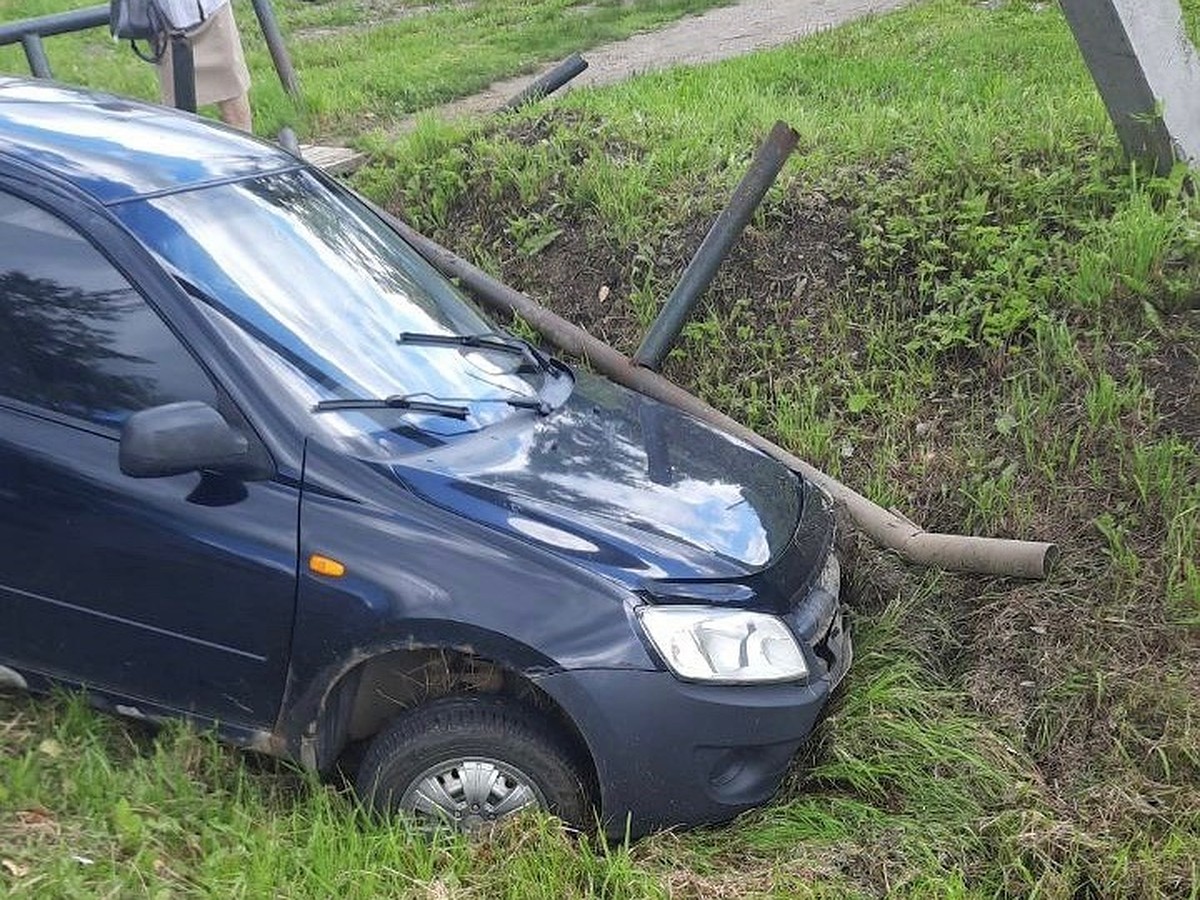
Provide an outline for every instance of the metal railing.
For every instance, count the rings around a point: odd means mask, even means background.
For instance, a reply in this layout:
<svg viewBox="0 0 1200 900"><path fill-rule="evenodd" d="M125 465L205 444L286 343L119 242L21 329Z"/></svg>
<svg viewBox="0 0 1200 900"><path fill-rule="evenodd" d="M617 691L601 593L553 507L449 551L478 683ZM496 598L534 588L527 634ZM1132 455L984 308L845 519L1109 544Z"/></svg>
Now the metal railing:
<svg viewBox="0 0 1200 900"><path fill-rule="evenodd" d="M21 43L32 75L49 80L53 76L42 38L61 34L108 26L110 21L110 8L108 4L95 6L0 24L0 46ZM300 95L299 84L270 0L251 0L259 24L281 84L292 97L298 99ZM184 34L171 34L176 107L195 111L195 92L194 69L190 44Z"/></svg>

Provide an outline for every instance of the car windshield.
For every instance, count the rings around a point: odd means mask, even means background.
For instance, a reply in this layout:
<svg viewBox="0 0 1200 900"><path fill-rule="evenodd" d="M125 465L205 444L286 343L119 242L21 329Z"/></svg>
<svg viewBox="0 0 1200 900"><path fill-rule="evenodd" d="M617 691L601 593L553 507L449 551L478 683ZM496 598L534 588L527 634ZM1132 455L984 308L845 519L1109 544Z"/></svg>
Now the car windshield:
<svg viewBox="0 0 1200 900"><path fill-rule="evenodd" d="M251 341L256 357L272 369L283 388L307 409L317 411L321 401L402 397L467 405L470 414L464 420L397 405L341 411L316 417L340 432L379 429L381 421L443 434L474 430L529 407L552 375L510 337L480 342L401 340L401 336L482 335L496 330L434 270L360 202L326 187L309 172L291 171L118 205L115 212L171 269L222 331L239 342Z"/></svg>

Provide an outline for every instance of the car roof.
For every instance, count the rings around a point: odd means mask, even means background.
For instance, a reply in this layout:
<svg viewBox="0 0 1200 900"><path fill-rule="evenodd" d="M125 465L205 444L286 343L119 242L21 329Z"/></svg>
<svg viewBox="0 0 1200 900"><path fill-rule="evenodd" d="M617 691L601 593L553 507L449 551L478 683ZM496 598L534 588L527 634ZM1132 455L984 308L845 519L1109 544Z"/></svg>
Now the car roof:
<svg viewBox="0 0 1200 900"><path fill-rule="evenodd" d="M275 146L201 118L143 102L41 80L0 76L0 160L12 159L63 178L102 203L110 204L149 194L170 193L213 182L236 180L301 165L299 160Z"/></svg>

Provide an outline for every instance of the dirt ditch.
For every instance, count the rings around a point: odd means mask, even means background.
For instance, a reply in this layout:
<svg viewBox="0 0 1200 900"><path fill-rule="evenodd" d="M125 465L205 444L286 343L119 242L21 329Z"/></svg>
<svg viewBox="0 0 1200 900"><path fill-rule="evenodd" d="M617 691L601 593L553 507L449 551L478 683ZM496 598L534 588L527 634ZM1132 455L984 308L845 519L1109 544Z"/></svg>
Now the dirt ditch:
<svg viewBox="0 0 1200 900"><path fill-rule="evenodd" d="M1066 551L1065 565L1051 584L1012 585L981 577L945 576L939 583L939 599L952 614L953 632L930 635L930 654L981 710L1011 732L1027 732L1026 745L1054 796L1068 796L1097 775L1097 762L1132 737L1124 715L1154 714L1148 699L1162 658L1197 657L1198 649L1170 624L1161 602L1106 599L1098 584L1122 588L1096 517L1137 509L1138 495L1131 483L1098 482L1081 469L1053 492L1064 501L1052 506L1022 502L985 529L990 534L1057 539ZM866 362L863 329L835 336L826 326L837 310L862 317L854 287L863 278L853 203L835 191L794 183L785 194L772 198L744 233L703 300L696 322L722 329L717 341L706 332L668 363L667 374L691 389L729 391L706 399L737 412L750 425L770 434L771 419L754 420L754 396L770 397L781 380L802 385L820 359ZM481 180L450 208L446 224L432 236L470 258L482 250L499 263L501 278L628 354L636 348L653 309L639 308L638 290L651 275L656 288L673 285L711 223L712 214L684 216L635 246L620 244L586 214L545 196L527 205ZM843 480L860 487L879 477L878 459L891 458L886 474L901 495L900 508L930 529L970 531L974 488L1009 478L1016 497L1046 495L1044 477L1030 466L1015 436L997 432L992 398L1000 396L1003 364L978 353L958 359L950 353L901 434L876 429L870 419L846 419L856 450L841 461ZM1111 360L1112 376L1123 381L1140 377L1154 391L1155 419L1142 422L1134 410L1119 424L1133 436L1197 440L1198 358L1188 344L1164 339L1153 354ZM870 551L857 579L856 603L865 613L897 595L918 591L921 574ZM1151 510L1125 535L1149 590L1159 591L1168 577L1159 553L1167 523ZM1087 380L1063 373L1064 402L1060 421L1045 423L1047 440L1086 421ZM1063 702L1061 675L1093 664L1110 671L1108 694ZM516 250L509 221L540 216L552 237L531 253ZM1121 471L1124 452L1100 433L1082 444L1079 451L1103 471ZM524 142L541 141L549 124L540 119L519 123L506 137ZM718 205L725 189L700 186ZM1186 333L1196 327L1190 311L1178 323ZM749 351L755 342L771 346L759 359ZM637 148L621 146L611 152L637 154Z"/></svg>

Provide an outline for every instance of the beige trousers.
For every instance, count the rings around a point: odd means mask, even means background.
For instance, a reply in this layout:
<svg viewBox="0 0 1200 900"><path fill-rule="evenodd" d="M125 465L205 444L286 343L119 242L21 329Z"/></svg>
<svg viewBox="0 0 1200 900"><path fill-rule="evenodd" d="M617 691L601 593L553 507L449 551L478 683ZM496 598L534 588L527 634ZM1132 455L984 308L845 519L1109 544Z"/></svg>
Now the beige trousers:
<svg viewBox="0 0 1200 900"><path fill-rule="evenodd" d="M220 7L199 27L188 33L193 51L196 87L196 100L198 106L230 100L245 94L250 87L250 77L245 61L238 29L229 3ZM162 100L165 105L174 105L174 91L170 43L158 65L158 71Z"/></svg>

